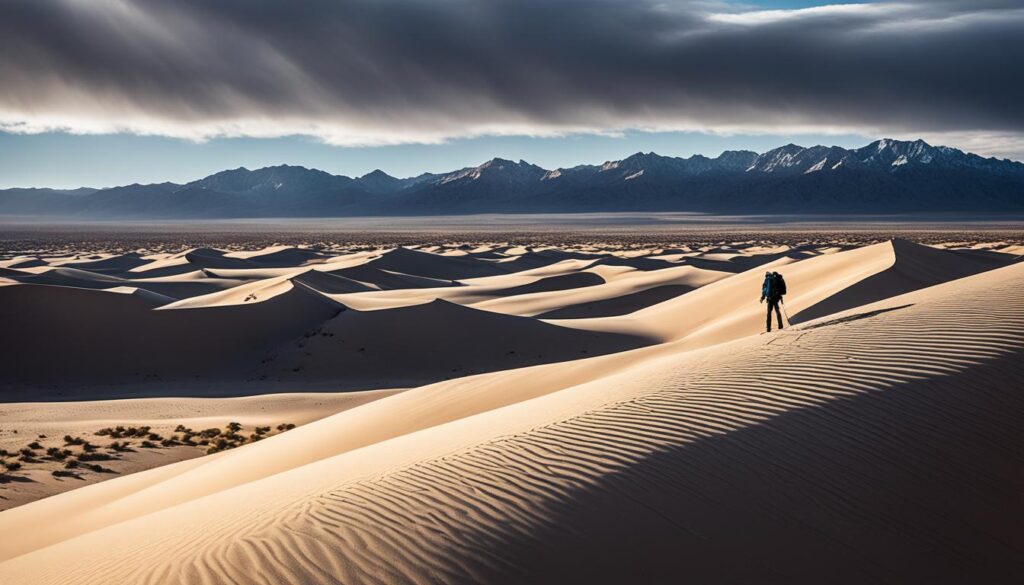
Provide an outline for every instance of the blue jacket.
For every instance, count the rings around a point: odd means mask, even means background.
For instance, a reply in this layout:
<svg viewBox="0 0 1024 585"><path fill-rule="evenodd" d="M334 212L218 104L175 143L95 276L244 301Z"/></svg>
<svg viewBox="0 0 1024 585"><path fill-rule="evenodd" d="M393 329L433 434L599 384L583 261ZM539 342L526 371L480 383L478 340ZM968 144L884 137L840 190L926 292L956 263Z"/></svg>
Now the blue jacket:
<svg viewBox="0 0 1024 585"><path fill-rule="evenodd" d="M775 290L775 279L770 275L765 277L762 287L762 297L768 299L776 298L782 296L779 292Z"/></svg>

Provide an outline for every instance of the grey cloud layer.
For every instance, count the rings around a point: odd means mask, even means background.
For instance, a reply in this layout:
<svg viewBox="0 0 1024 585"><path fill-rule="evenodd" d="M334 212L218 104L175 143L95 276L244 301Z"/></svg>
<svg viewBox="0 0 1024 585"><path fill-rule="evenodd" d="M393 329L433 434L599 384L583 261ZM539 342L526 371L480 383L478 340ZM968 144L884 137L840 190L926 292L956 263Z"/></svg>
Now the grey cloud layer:
<svg viewBox="0 0 1024 585"><path fill-rule="evenodd" d="M199 137L222 134L312 134L338 143L375 143L432 140L483 133L537 133L653 128L729 130L828 129L1016 136L1024 132L1024 10L1018 2L908 2L766 14L734 14L713 2L659 2L647 0L348 0L344 1L194 0L13 0L0 3L0 126L28 131L60 127L81 132L118 130Z"/></svg>

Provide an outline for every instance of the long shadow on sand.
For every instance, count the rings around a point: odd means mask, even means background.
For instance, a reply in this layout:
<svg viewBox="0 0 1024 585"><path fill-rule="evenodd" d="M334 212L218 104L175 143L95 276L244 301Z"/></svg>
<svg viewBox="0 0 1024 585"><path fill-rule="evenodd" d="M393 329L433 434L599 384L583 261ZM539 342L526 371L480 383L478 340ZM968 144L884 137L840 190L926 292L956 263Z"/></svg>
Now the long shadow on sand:
<svg viewBox="0 0 1024 585"><path fill-rule="evenodd" d="M899 305L901 306L890 307L862 313L859 313L817 323L803 327L796 330L806 331L832 325L852 322L877 316L886 313L914 306L911 304Z"/></svg>
<svg viewBox="0 0 1024 585"><path fill-rule="evenodd" d="M1024 514L1024 425L1024 395L1015 385L1024 375L1024 351L1001 357L1006 368L998 375L983 365L946 377L915 381L790 412L749 427L662 450L592 484L567 492L543 515L550 521L527 532L473 535L473 545L511 562L484 574L484 582L701 583L1019 583L1024 575L1024 534L1018 529ZM580 449L580 458L616 457L616 444L591 442L585 445L560 444L561 451ZM618 437L630 437L630 429L619 429ZM645 430L631 429L640 438Z"/></svg>

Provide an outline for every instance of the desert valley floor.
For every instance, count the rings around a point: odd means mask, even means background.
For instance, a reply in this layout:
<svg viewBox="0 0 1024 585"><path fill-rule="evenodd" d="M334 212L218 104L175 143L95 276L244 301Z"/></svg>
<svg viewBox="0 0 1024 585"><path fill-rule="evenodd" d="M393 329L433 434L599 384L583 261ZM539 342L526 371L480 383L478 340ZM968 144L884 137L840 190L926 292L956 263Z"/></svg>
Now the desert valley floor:
<svg viewBox="0 0 1024 585"><path fill-rule="evenodd" d="M366 237L194 234L88 237L25 235L0 242L0 578L3 584L440 583L1019 583L1024 581L1024 241L1020 230L944 230L889 232L816 230L623 234L380 234ZM780 271L788 283L786 328L765 335L760 286L766 270Z"/></svg>

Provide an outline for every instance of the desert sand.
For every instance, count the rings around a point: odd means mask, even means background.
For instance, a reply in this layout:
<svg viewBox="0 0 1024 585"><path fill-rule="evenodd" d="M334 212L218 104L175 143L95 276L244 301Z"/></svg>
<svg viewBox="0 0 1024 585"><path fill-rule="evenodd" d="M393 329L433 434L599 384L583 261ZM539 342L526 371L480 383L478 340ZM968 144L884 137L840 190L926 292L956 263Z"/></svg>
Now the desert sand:
<svg viewBox="0 0 1024 585"><path fill-rule="evenodd" d="M21 250L0 259L0 397L0 446L14 455L30 441L40 441L37 460L5 475L0 523L0 572L4 583L678 583L1013 583L1024 578L1023 502L1024 248L1018 238L850 239L827 237L549 245L488 240L391 245L226 247L120 250ZM117 425L145 425L165 437L179 427L223 427L232 421L248 429L290 423L298 427L205 454L204 447L185 444L115 453L110 472L58 478L43 449L67 433L109 448L96 430ZM765 270L781 271L788 283L786 328L764 335L764 306L757 301Z"/></svg>

